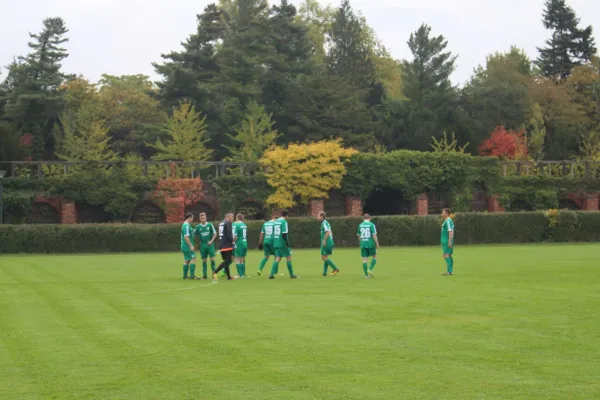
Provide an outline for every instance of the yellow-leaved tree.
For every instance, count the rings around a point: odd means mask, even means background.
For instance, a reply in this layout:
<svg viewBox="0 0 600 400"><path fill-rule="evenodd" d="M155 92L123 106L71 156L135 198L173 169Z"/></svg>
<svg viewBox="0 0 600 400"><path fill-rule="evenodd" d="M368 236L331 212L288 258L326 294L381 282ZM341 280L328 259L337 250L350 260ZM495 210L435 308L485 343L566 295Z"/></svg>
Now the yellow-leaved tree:
<svg viewBox="0 0 600 400"><path fill-rule="evenodd" d="M286 148L275 146L266 151L260 161L266 170L267 183L276 190L267 200L267 204L281 208L292 207L296 205L296 198L303 204L307 204L311 199L326 199L330 190L340 188L342 180L346 172L345 162L353 155L357 153L357 150L344 148L341 140L333 140L302 144L291 144Z"/></svg>

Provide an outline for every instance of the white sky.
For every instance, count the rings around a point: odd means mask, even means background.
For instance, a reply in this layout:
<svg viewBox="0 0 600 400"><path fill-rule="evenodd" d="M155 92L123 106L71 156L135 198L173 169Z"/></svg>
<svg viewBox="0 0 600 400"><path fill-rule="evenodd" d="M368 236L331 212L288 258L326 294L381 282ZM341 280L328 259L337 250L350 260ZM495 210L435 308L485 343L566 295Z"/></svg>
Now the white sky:
<svg viewBox="0 0 600 400"><path fill-rule="evenodd" d="M201 13L208 0L38 0L3 0L1 7L3 22L0 26L0 66L6 66L15 55L27 54L28 32L39 32L44 17L59 16L64 18L70 30L67 46L70 56L64 63L65 71L72 73L81 73L87 78L95 81L104 73L116 75L141 73L156 78L150 62L161 60L159 55L180 48L180 42L195 30L196 14ZM536 58L536 46L541 46L549 35L540 22L544 0L353 0L353 7L363 13L380 38L396 59L411 58L406 42L409 36L423 22L431 25L434 34L442 34L448 39L450 50L459 55L457 70L453 77L455 83L465 83L475 66L484 62L488 53L508 50L512 44L524 49L532 58ZM566 0L581 19L583 25L593 25L596 42L600 42L600 0ZM297 6L302 0L292 0Z"/></svg>

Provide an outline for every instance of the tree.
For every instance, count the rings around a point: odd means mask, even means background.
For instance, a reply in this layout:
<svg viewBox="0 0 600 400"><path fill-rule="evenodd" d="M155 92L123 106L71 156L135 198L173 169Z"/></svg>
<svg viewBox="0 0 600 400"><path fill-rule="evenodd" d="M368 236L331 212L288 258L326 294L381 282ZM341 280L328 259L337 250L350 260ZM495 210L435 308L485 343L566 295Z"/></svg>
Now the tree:
<svg viewBox="0 0 600 400"><path fill-rule="evenodd" d="M212 151L206 148L207 139L206 134L207 129L206 118L197 113L194 106L189 102L183 100L178 108L173 107L173 114L168 120L166 128L169 139L164 145L160 139L157 139L156 144L150 146L156 148L158 152L152 158L156 160L183 161L196 161L200 162L210 159Z"/></svg>
<svg viewBox="0 0 600 400"><path fill-rule="evenodd" d="M398 122L402 122L400 126L396 125L393 129L403 131L404 140L400 140L394 147L407 147L418 150L428 150L431 136L441 135L444 130L452 130L456 118L455 113L457 102L457 94L449 79L455 68L456 57L446 50L447 42L442 35L431 37L431 28L423 23L415 33L411 34L408 44L413 56L411 61L403 60L402 93L407 100L402 102L400 107L393 111L394 117ZM401 136L396 132L396 137Z"/></svg>
<svg viewBox="0 0 600 400"><path fill-rule="evenodd" d="M94 111L83 108L75 115L62 115L61 117L63 136L60 142L60 147L57 151L57 155L60 159L68 161L107 161L113 159L115 155L109 143L108 129L104 120L100 119Z"/></svg>
<svg viewBox="0 0 600 400"><path fill-rule="evenodd" d="M332 22L335 14L335 9L329 5L323 6L316 0L304 0L299 9L297 19L306 25L308 29L308 35L314 47L314 57L318 63L324 63L326 55L326 33L330 31Z"/></svg>
<svg viewBox="0 0 600 400"><path fill-rule="evenodd" d="M600 57L593 57L589 64L582 65L574 68L572 73L566 83L573 97L573 101L578 105L587 118L586 130L600 130Z"/></svg>
<svg viewBox="0 0 600 400"><path fill-rule="evenodd" d="M32 51L26 56L20 57L10 65L7 80L3 85L10 87L10 91L4 95L5 101L4 114L3 118L14 122L22 134L29 133L34 137L33 156L37 159L48 159L53 153L53 127L58 121L58 116L62 111L64 103L59 91L62 83L69 77L61 71L62 61L68 56L66 49L61 46L69 40L65 36L68 31L62 18L48 18L43 21L43 30L37 34L30 34L31 40L28 45Z"/></svg>
<svg viewBox="0 0 600 400"><path fill-rule="evenodd" d="M443 137L438 140L433 136L432 139L431 148L433 152L453 152L464 153L466 148L468 147L469 143L467 143L461 147L458 146L458 141L456 138L455 133L452 133L452 139L448 140L447 134L448 133L444 132Z"/></svg>
<svg viewBox="0 0 600 400"><path fill-rule="evenodd" d="M556 81L564 81L571 73L574 67L589 62L596 53L596 48L591 25L580 30L579 25L579 19L572 8L566 5L565 0L546 0L543 16L543 23L546 29L552 30L552 37L546 41L546 47L538 48L539 56L536 63L543 75Z"/></svg>
<svg viewBox="0 0 600 400"><path fill-rule="evenodd" d="M531 101L528 86L532 79L532 73L531 62L524 51L512 46L509 52L492 54L487 57L485 66L479 66L475 71L471 79L463 89L461 95L461 105L467 116L466 124L471 142L480 144L496 126L501 125L508 129L519 129L528 123L531 113Z"/></svg>
<svg viewBox="0 0 600 400"><path fill-rule="evenodd" d="M542 160L544 156L544 148L546 136L546 131L543 110L538 103L534 103L532 110L532 115L529 124L529 129L527 139L529 154L536 160Z"/></svg>
<svg viewBox="0 0 600 400"><path fill-rule="evenodd" d="M528 153L524 131L518 131L506 130L503 126L498 126L491 134L489 138L482 143L479 148L479 154L483 156L495 156L502 159L517 160L526 158Z"/></svg>
<svg viewBox="0 0 600 400"><path fill-rule="evenodd" d="M326 199L330 190L341 187L341 181L346 172L345 162L348 158L357 153L354 149L344 149L340 140L315 142L306 144L290 144L287 148L275 147L267 151L259 162L267 169L266 175L268 184L276 191L267 200L267 204L279 207L293 207L299 199L301 204L306 204L312 199Z"/></svg>
<svg viewBox="0 0 600 400"><path fill-rule="evenodd" d="M257 163L262 156L265 150L271 146L279 136L278 132L273 128L272 114L267 114L264 107L252 101L248 106L246 115L243 121L240 128L236 130L236 135L229 135L236 145L227 147L231 155L226 160L253 163Z"/></svg>

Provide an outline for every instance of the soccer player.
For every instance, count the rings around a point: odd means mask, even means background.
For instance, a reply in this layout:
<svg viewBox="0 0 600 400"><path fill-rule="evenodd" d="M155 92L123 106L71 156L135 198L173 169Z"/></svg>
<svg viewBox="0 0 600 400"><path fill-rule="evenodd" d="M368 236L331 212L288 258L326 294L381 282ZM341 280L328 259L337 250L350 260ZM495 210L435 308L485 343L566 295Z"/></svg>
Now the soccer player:
<svg viewBox="0 0 600 400"><path fill-rule="evenodd" d="M441 245L446 265L447 272L442 275L449 276L453 276L453 259L454 233L454 225L453 221L450 217L451 211L449 208L444 208L441 215L444 220L441 230Z"/></svg>
<svg viewBox="0 0 600 400"><path fill-rule="evenodd" d="M232 229L233 213L232 212L226 214L225 218L219 225L220 250L223 261L213 273L213 280L218 281L218 273L224 269L228 280L232 280L230 273L230 266L232 262L233 244L233 236Z"/></svg>
<svg viewBox="0 0 600 400"><path fill-rule="evenodd" d="M377 262L377 249L380 247L379 244L376 227L371 221L371 218L369 214L365 214L363 218L363 222L359 225L357 235L359 239L360 243L363 270L366 278L374 277L373 270ZM368 257L372 257L369 269L367 267Z"/></svg>
<svg viewBox="0 0 600 400"><path fill-rule="evenodd" d="M271 214L271 220L265 222L262 227L261 232L259 239L259 250L263 250L264 254L264 257L261 262L257 272L260 277L263 269L271 256L275 256L274 239L274 224L276 219L275 214Z"/></svg>
<svg viewBox="0 0 600 400"><path fill-rule="evenodd" d="M207 222L207 217L205 213L200 213L199 216L200 220L200 224L195 227L194 231L194 235L198 238L202 262L203 280L207 280L207 263L208 257L210 257L211 263L211 270L214 272L216 268L215 258L216 252L214 242L217 236L217 233L212 223Z"/></svg>
<svg viewBox="0 0 600 400"><path fill-rule="evenodd" d="M183 274L183 279L188 279L188 270L190 274L190 279L196 279L195 274L195 262L196 258L194 246L192 240L192 229L190 224L193 220L193 213L186 213L184 217L185 219L181 229L181 241L180 248L182 253L184 257Z"/></svg>
<svg viewBox="0 0 600 400"><path fill-rule="evenodd" d="M331 276L336 276L339 272L339 270L332 260L328 258L332 254L334 245L333 238L332 230L330 225L326 219L326 214L324 211L320 211L317 218L321 223L321 230L320 241L321 239L320 247L323 264L323 276L327 276L328 268L330 265L333 270Z"/></svg>
<svg viewBox="0 0 600 400"><path fill-rule="evenodd" d="M275 275L278 273L280 260L285 257L287 260L287 266L291 279L296 279L297 277L294 273L292 263L292 253L289 238L289 234L287 218L288 218L289 212L285 209L281 211L281 217L274 222L274 234L275 256L275 260L272 267L269 279L275 279Z"/></svg>
<svg viewBox="0 0 600 400"><path fill-rule="evenodd" d="M238 271L238 275L242 278L246 277L245 264L245 260L247 253L247 227L243 221L244 217L242 213L237 213L235 227L233 231L234 248L234 252L236 267Z"/></svg>

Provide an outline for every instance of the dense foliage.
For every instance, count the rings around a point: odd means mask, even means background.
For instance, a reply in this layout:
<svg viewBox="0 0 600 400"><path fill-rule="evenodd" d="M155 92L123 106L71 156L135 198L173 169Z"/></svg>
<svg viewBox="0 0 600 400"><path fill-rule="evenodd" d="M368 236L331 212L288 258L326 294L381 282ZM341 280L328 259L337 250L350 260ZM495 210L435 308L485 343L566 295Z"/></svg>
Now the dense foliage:
<svg viewBox="0 0 600 400"><path fill-rule="evenodd" d="M99 159L121 158L130 160L155 159L196 161L207 160L256 161L274 140L280 146L339 138L348 146L363 152L383 152L398 149L428 151L433 138L439 141L446 132L455 136L458 149L470 142L467 150L474 155L498 125L507 131L524 132L522 140L531 159L566 159L576 156L592 159L600 157L600 64L591 26L581 26L574 10L563 0L547 0L539 15L551 38L541 45L535 62L516 46L505 52L493 52L462 88L452 84L450 77L460 57L448 50L451 44L435 27L421 25L406 40L412 56L402 61L393 58L360 13L344 0L337 7L323 6L315 0L305 0L298 10L289 0L271 4L264 0L232 0L208 4L197 17L197 28L183 42L182 48L165 54L153 65L160 78L156 85L143 75L117 76L105 75L97 84L65 73L61 65L68 56L68 27L62 18L45 18L40 32L31 35L28 54L18 57L3 70L3 80L0 84L0 160Z"/></svg>

